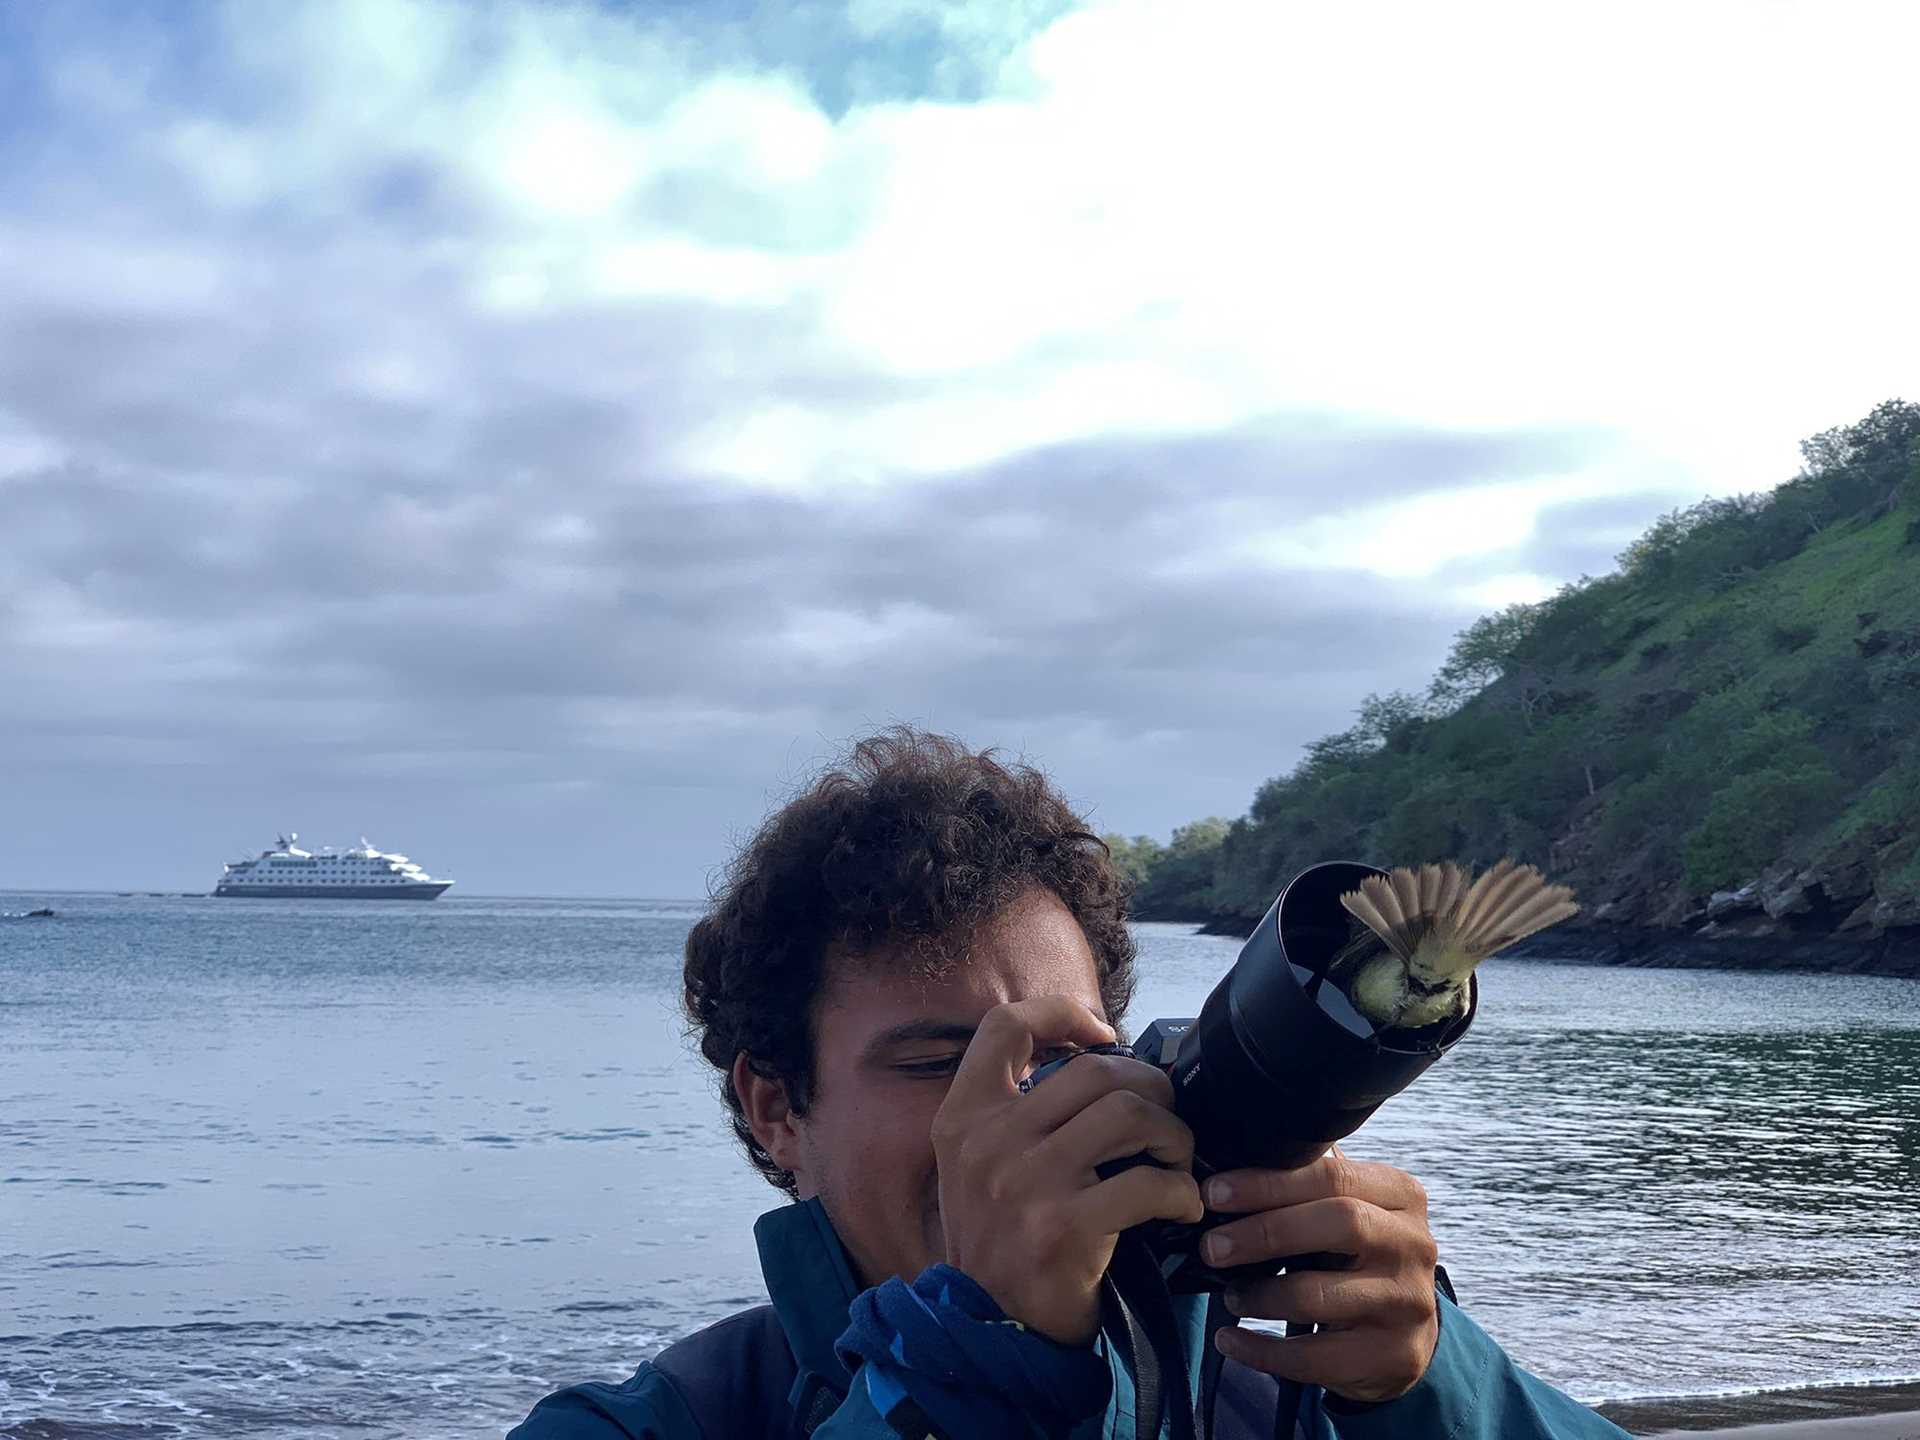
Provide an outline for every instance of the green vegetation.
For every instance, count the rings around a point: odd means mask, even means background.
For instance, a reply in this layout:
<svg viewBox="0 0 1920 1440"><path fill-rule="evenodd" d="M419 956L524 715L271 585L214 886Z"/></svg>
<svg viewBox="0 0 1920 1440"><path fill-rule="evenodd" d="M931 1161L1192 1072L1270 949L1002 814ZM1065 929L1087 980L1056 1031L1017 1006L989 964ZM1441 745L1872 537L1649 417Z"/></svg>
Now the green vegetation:
<svg viewBox="0 0 1920 1440"><path fill-rule="evenodd" d="M1183 826L1165 847L1146 837L1106 837L1137 883L1141 916L1251 924L1293 872L1323 858L1362 858L1391 865L1452 856L1481 863L1512 854L1574 883L1591 917L1627 924L1679 925L1701 919L1708 895L1795 873L1805 898L1773 907L1822 928L1920 924L1920 599L1920 405L1889 400L1862 420L1804 441L1802 473L1768 494L1706 500L1664 516L1620 555L1616 573L1574 581L1543 602L1510 606L1462 630L1426 694L1367 695L1349 729L1312 742L1294 769L1260 786L1245 817Z"/></svg>
<svg viewBox="0 0 1920 1440"><path fill-rule="evenodd" d="M1205 914L1210 904L1216 858L1230 822L1216 816L1176 828L1169 844L1165 846L1145 835L1128 838L1114 835L1104 837L1120 869L1134 882L1140 894L1151 877L1160 908L1182 914Z"/></svg>

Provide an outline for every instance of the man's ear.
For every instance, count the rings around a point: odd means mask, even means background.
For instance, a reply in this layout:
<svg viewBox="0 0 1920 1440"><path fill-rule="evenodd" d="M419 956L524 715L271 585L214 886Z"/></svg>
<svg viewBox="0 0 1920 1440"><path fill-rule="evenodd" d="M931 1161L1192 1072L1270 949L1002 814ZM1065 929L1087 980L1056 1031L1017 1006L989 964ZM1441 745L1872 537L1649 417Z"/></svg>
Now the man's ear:
<svg viewBox="0 0 1920 1440"><path fill-rule="evenodd" d="M743 1050L736 1056L730 1076L735 1093L739 1098L745 1119L756 1140L778 1166L797 1174L801 1168L801 1152L793 1109L784 1082L757 1074Z"/></svg>

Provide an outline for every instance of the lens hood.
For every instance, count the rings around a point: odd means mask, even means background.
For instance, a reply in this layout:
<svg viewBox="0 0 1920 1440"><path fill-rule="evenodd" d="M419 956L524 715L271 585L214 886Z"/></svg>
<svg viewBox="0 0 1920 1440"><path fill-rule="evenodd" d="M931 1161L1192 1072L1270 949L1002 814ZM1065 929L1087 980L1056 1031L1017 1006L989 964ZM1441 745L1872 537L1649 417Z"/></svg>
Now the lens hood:
<svg viewBox="0 0 1920 1440"><path fill-rule="evenodd" d="M1468 1030L1478 1009L1478 977L1470 982L1468 1011L1451 1021L1416 1029L1381 1029L1359 1013L1326 969L1360 928L1339 899L1382 869L1354 862L1324 862L1304 870L1284 889L1244 945L1233 967L1212 992L1170 1067L1179 1112L1195 1132L1198 1157L1213 1171L1251 1166L1291 1168L1316 1158L1328 1145L1356 1130L1381 1103L1408 1086Z"/></svg>

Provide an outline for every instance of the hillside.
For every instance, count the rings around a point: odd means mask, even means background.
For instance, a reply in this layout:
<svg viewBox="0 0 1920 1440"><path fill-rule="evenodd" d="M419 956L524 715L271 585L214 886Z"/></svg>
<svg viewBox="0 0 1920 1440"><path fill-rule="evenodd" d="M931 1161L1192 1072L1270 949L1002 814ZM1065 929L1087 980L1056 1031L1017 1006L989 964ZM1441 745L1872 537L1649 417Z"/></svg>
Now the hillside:
<svg viewBox="0 0 1920 1440"><path fill-rule="evenodd" d="M1385 865L1451 856L1483 863L1514 854L1577 888L1585 936L1558 935L1610 958L1742 958L1763 963L1824 954L1825 964L1920 974L1920 598L1920 405L1890 400L1862 420L1804 442L1805 470L1770 493L1707 501L1665 516L1621 555L1616 573L1572 582L1550 599L1489 614L1461 633L1427 693L1366 696L1350 728L1312 743L1296 768L1259 786L1245 817L1184 826L1165 847L1145 837L1106 837L1137 880L1139 917L1198 921L1245 932L1291 874L1322 858L1362 858Z"/></svg>

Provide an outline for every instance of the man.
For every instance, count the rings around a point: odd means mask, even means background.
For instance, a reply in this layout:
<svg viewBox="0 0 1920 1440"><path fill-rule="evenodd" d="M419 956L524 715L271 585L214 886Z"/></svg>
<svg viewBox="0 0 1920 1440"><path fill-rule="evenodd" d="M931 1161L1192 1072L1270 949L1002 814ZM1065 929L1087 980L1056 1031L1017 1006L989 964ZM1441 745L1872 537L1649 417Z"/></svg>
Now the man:
<svg viewBox="0 0 1920 1440"><path fill-rule="evenodd" d="M1080 1056L1025 1094L1018 1083L1039 1063L1115 1039L1134 983L1125 887L1101 844L1040 773L903 728L870 739L767 822L734 862L722 892L686 942L686 1007L750 1160L792 1200L755 1226L771 1302L671 1346L622 1385L579 1384L542 1400L512 1440L614 1440L618 1437L985 1435L1133 1436L1137 1392L1153 1387L1129 1341L1103 1324L1102 1286L1120 1234L1144 1222L1226 1215L1203 1240L1205 1259L1234 1266L1321 1251L1349 1257L1345 1270L1289 1273L1240 1285L1226 1299L1237 1316L1318 1324L1290 1338L1223 1328L1215 1433L1272 1436L1281 1405L1306 1437L1600 1437L1624 1433L1518 1368L1434 1287L1436 1251L1419 1182L1399 1170L1331 1154L1296 1171L1240 1171L1193 1180L1193 1141L1159 1069L1114 1055ZM1176 1311L1182 1340L1197 1363L1204 1340L1202 1305L1187 1300ZM1096 1166L1144 1151L1160 1163L1101 1177Z"/></svg>

